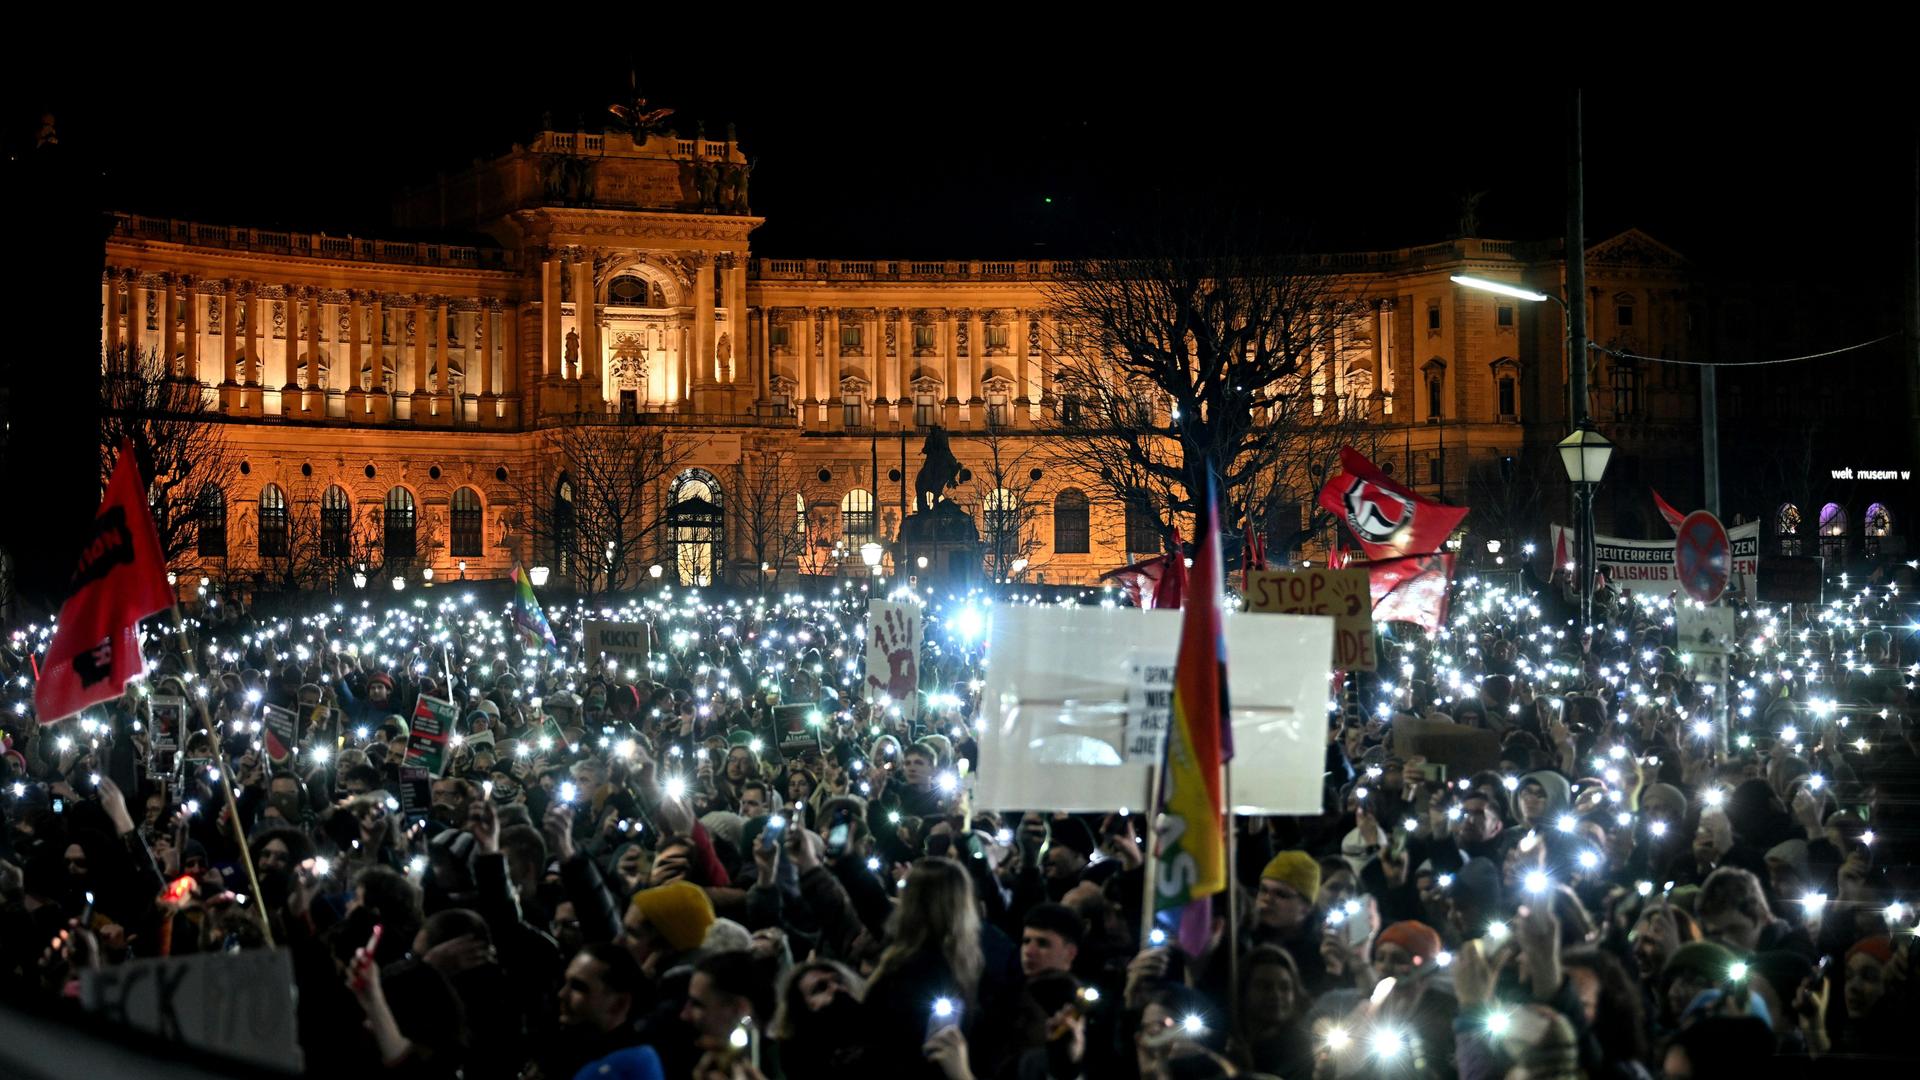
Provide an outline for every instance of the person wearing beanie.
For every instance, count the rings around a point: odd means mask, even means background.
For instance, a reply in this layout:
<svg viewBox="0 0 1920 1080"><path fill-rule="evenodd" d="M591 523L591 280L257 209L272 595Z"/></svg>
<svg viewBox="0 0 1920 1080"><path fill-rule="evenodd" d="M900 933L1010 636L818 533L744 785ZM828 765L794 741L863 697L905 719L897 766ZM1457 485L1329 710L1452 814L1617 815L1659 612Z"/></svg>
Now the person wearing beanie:
<svg viewBox="0 0 1920 1080"><path fill-rule="evenodd" d="M678 880L636 892L624 919L624 941L650 976L663 972L702 946L715 917L711 902L704 890L688 881Z"/></svg>
<svg viewBox="0 0 1920 1080"><path fill-rule="evenodd" d="M1737 958L1734 953L1717 943L1698 941L1681 946L1667 961L1660 976L1666 987L1663 1003L1670 1027L1676 1027L1688 1007L1701 992L1717 986L1729 977Z"/></svg>
<svg viewBox="0 0 1920 1080"><path fill-rule="evenodd" d="M1306 851L1293 850L1277 853L1262 870L1252 935L1253 943L1276 945L1286 950L1294 961L1308 994L1318 994L1330 987L1325 958L1321 953L1316 905L1320 895L1321 873L1318 862Z"/></svg>
<svg viewBox="0 0 1920 1080"><path fill-rule="evenodd" d="M1051 823L1050 844L1043 858L1042 868L1049 900L1058 902L1081 881L1089 866L1095 846L1092 830L1081 819L1069 817Z"/></svg>
<svg viewBox="0 0 1920 1080"><path fill-rule="evenodd" d="M1373 958L1374 966L1381 975L1401 979L1431 969L1443 947L1442 939L1434 929L1417 920L1405 920L1392 924L1381 931L1374 945Z"/></svg>
<svg viewBox="0 0 1920 1080"><path fill-rule="evenodd" d="M1521 780L1516 793L1516 807L1521 825L1528 828L1545 829L1553 827L1561 815L1568 813L1571 807L1571 786L1566 778L1556 772L1542 770L1526 774Z"/></svg>

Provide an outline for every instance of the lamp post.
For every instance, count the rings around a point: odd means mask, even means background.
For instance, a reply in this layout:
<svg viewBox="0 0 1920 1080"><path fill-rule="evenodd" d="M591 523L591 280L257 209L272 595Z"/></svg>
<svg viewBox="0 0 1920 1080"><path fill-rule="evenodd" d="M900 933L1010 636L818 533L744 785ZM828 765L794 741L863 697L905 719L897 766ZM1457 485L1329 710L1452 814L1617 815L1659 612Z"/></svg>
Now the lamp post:
<svg viewBox="0 0 1920 1080"><path fill-rule="evenodd" d="M1576 545L1575 586L1580 599L1581 628L1591 625L1594 561L1593 491L1602 479L1614 449L1613 444L1583 420L1582 424L1556 446L1575 492L1578 513Z"/></svg>
<svg viewBox="0 0 1920 1080"><path fill-rule="evenodd" d="M406 577L402 574L395 574L392 578L391 582L393 589L397 592L403 591L406 585Z"/></svg>
<svg viewBox="0 0 1920 1080"><path fill-rule="evenodd" d="M544 565L537 565L529 569L529 578L533 587L544 587L550 577L550 568Z"/></svg>
<svg viewBox="0 0 1920 1080"><path fill-rule="evenodd" d="M876 541L869 541L861 545L859 550L861 558L868 570L870 578L878 572L884 552L883 546Z"/></svg>

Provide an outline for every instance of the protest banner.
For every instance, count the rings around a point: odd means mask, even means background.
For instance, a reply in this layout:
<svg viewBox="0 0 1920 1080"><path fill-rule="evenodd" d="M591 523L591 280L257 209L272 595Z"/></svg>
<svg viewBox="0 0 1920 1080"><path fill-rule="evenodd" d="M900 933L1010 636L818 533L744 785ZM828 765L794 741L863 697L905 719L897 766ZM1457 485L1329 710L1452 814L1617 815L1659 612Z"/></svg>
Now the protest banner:
<svg viewBox="0 0 1920 1080"><path fill-rule="evenodd" d="M281 764L289 760L298 742L299 719L293 711L277 705L263 705L261 711L263 741L267 754L274 763Z"/></svg>
<svg viewBox="0 0 1920 1080"><path fill-rule="evenodd" d="M1175 664L1173 655L1150 658L1137 655L1130 661L1127 694L1126 728L1120 753L1129 762L1154 762L1160 760L1171 724Z"/></svg>
<svg viewBox="0 0 1920 1080"><path fill-rule="evenodd" d="M589 620L584 623L585 639L585 656L590 668L601 666L614 669L629 679L650 669L650 627L645 622L617 622L601 620Z"/></svg>
<svg viewBox="0 0 1920 1080"><path fill-rule="evenodd" d="M159 772L170 772L175 762L175 756L180 749L187 719L187 701L184 697L171 695L155 695L148 699L148 726L152 748L152 761L154 769Z"/></svg>
<svg viewBox="0 0 1920 1080"><path fill-rule="evenodd" d="M297 1037L292 953L285 949L215 952L170 958L134 960L80 973L81 1007L113 1024L151 1033L196 1049L273 1070L301 1070L304 1061Z"/></svg>
<svg viewBox="0 0 1920 1080"><path fill-rule="evenodd" d="M1245 599L1248 611L1333 616L1335 629L1331 662L1335 671L1375 671L1376 661L1369 574L1366 570L1307 569L1298 571L1272 570L1249 572Z"/></svg>
<svg viewBox="0 0 1920 1080"><path fill-rule="evenodd" d="M458 718L458 708L450 701L424 694L419 696L411 718L407 753L403 764L424 767L435 777L442 775L445 768L449 736L453 731Z"/></svg>
<svg viewBox="0 0 1920 1080"><path fill-rule="evenodd" d="M865 697L877 703L883 696L900 709L900 718L910 723L918 717L919 655L924 631L922 610L918 604L871 600L869 606L866 640Z"/></svg>
<svg viewBox="0 0 1920 1080"><path fill-rule="evenodd" d="M1606 536L1594 536L1596 571L1605 575L1614 586L1640 590L1677 591L1683 587L1676 561L1676 541L1672 538L1661 540L1635 540ZM1752 588L1757 577L1759 560L1759 522L1750 522L1726 530L1731 552L1729 587L1747 590ZM1575 534L1571 529L1553 524L1551 541L1555 552L1574 551Z"/></svg>
<svg viewBox="0 0 1920 1080"><path fill-rule="evenodd" d="M403 764L399 770L401 813L409 821L428 817L432 804L431 786L433 777L427 768Z"/></svg>
<svg viewBox="0 0 1920 1080"><path fill-rule="evenodd" d="M996 609L988 639L988 666L981 700L979 781L975 809L1011 810L1038 807L1071 811L1102 811L1146 806L1150 759L1127 754L1128 703L1137 665L1171 665L1181 629L1179 611L1008 606ZM1228 798L1238 813L1317 813L1321 802L1333 619L1319 616L1229 614L1226 618L1228 688L1236 756Z"/></svg>

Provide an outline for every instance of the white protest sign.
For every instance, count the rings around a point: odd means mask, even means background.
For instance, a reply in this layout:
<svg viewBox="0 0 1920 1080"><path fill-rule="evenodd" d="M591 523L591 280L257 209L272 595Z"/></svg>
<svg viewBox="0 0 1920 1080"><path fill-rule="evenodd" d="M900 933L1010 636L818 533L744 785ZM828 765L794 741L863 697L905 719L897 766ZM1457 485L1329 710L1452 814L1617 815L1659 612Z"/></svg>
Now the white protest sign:
<svg viewBox="0 0 1920 1080"><path fill-rule="evenodd" d="M604 662L607 666L622 671L647 672L650 660L650 627L645 622L617 622L598 620L587 620L584 625L585 637L585 652L589 665L596 669Z"/></svg>
<svg viewBox="0 0 1920 1080"><path fill-rule="evenodd" d="M1736 611L1730 607L1712 606L1700 607L1690 603L1676 604L1676 637L1679 654L1690 657L1690 665L1697 681L1713 688L1715 720L1724 720L1727 704L1729 659L1736 646Z"/></svg>
<svg viewBox="0 0 1920 1080"><path fill-rule="evenodd" d="M1174 681L1174 655L1136 655L1130 664L1127 705L1127 725L1121 748L1122 757L1129 762L1153 762L1160 758L1171 723L1171 700Z"/></svg>
<svg viewBox="0 0 1920 1080"><path fill-rule="evenodd" d="M979 784L973 804L979 809L1099 811L1143 807L1151 760L1126 755L1130 690L1135 684L1135 664L1175 655L1180 631L1180 611L1006 606L996 607L988 639L988 664L979 720ZM1327 616L1226 614L1228 684L1235 750L1229 801L1237 813L1318 814L1325 763L1329 660L1333 646L1333 620Z"/></svg>
<svg viewBox="0 0 1920 1080"><path fill-rule="evenodd" d="M865 698L877 703L884 697L900 707L900 717L910 723L917 718L918 698L918 663L924 631L922 610L918 604L870 600L866 633Z"/></svg>
<svg viewBox="0 0 1920 1080"><path fill-rule="evenodd" d="M298 1043L291 953L284 949L199 954L165 959L135 960L104 969L83 971L81 978L82 1006L109 1021L240 1061L281 1070L299 1071L304 1063Z"/></svg>
<svg viewBox="0 0 1920 1080"><path fill-rule="evenodd" d="M1662 590L1679 590L1682 586L1676 564L1676 541L1672 538L1661 540L1638 540L1596 535L1594 539L1596 568L1616 587ZM1726 529L1731 551L1730 586L1750 590L1757 576L1759 553L1759 522L1749 522ZM1556 553L1573 552L1575 535L1572 530L1558 525L1551 525L1551 542ZM1570 555L1561 559L1562 565L1572 560Z"/></svg>

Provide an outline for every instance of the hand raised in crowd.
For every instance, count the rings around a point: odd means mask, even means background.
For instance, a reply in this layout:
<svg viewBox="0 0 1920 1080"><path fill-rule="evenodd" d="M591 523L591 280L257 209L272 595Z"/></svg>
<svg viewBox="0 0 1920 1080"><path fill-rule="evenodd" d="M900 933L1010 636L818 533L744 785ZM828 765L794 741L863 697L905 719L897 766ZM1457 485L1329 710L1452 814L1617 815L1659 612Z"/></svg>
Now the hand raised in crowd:
<svg viewBox="0 0 1920 1080"><path fill-rule="evenodd" d="M474 799L469 807L466 830L474 837L477 850L484 854L497 854L499 850L499 833L498 816L491 799Z"/></svg>
<svg viewBox="0 0 1920 1080"><path fill-rule="evenodd" d="M564 862L572 858L575 851L572 836L574 814L573 805L556 800L549 804L542 821L542 834L555 859Z"/></svg>
<svg viewBox="0 0 1920 1080"><path fill-rule="evenodd" d="M97 786L101 806L113 824L117 836L125 836L135 831L135 824L127 807L124 794L112 779L102 776Z"/></svg>

